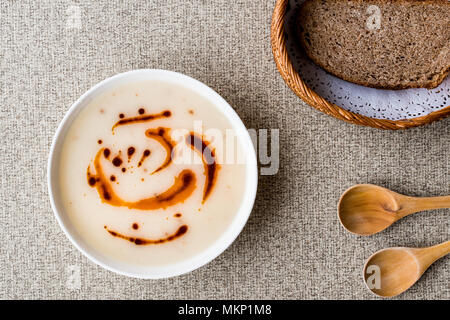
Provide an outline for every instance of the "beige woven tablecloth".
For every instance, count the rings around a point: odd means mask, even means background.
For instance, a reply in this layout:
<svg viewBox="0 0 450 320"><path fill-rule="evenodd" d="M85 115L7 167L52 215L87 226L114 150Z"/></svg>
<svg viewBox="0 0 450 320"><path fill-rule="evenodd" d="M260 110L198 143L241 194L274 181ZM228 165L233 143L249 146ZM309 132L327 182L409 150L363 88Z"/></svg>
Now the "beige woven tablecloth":
<svg viewBox="0 0 450 320"><path fill-rule="evenodd" d="M381 131L347 124L320 113L305 104L290 91L277 71L271 53L269 29L274 1L229 0L85 1L23 1L5 0L0 5L0 92L1 96L0 205L0 298L40 299L44 298L175 299L186 298L265 299L373 299L361 280L364 261L374 252L388 246L427 246L450 239L449 210L439 210L408 217L381 234L366 238L352 236L339 225L336 215L337 200L345 189L355 183L376 183L400 192L417 196L449 194L450 121L446 120L421 128L398 132ZM231 104L249 128L280 129L280 170L276 176L261 176L256 203L248 224L233 245L211 263L187 275L165 280L139 280L117 275L93 264L74 248L58 226L49 204L46 180L46 165L51 140L59 122L72 103L90 87L106 77L136 68L163 68L187 74L211 86ZM401 297L407 299L450 299L450 261L448 257L436 262L418 283ZM80 270L81 287L69 285L73 270Z"/></svg>

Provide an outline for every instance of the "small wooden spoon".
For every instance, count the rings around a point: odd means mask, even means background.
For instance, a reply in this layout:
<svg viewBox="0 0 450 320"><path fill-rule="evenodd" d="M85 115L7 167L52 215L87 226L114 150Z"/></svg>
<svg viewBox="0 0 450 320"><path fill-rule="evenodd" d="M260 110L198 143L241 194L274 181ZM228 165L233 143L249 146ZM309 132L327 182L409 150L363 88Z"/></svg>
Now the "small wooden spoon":
<svg viewBox="0 0 450 320"><path fill-rule="evenodd" d="M392 297L402 293L411 287L435 261L450 253L450 241L434 246L426 248L407 248L403 247L397 248L390 248L379 251L370 257L365 264L363 271L363 275L366 286L375 294L382 297Z"/></svg>
<svg viewBox="0 0 450 320"><path fill-rule="evenodd" d="M405 196L379 186L367 184L356 185L345 191L340 200L338 206L338 214L341 224L350 232L360 235L371 235L379 232L385 229L398 220L413 213L426 210L444 208L450 208L450 196L421 198Z"/></svg>

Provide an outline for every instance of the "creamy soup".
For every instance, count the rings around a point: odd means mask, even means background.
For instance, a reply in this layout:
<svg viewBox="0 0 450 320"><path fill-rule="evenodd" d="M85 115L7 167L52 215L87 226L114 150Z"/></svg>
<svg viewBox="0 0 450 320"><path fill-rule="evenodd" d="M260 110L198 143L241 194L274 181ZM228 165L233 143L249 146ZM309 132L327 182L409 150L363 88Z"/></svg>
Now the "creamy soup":
<svg viewBox="0 0 450 320"><path fill-rule="evenodd" d="M71 126L65 138L60 159L60 188L65 209L76 230L90 246L108 257L140 266L155 266L171 264L194 256L209 246L222 235L230 224L242 203L245 186L246 170L242 147L233 135L232 125L220 111L208 100L185 87L158 81L145 81L120 86L95 98L81 111Z"/></svg>

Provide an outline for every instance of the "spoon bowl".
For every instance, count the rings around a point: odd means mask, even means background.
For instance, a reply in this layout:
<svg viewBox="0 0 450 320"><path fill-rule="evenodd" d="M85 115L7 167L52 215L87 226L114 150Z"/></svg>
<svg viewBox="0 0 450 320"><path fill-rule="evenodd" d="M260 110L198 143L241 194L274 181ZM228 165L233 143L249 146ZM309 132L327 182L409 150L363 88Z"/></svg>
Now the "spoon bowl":
<svg viewBox="0 0 450 320"><path fill-rule="evenodd" d="M344 228L353 233L360 235L370 235L382 231L398 220L396 212L399 210L399 205L396 199L396 195L392 191L375 185L366 184L364 185L356 185L344 192L338 204L338 213L339 219Z"/></svg>
<svg viewBox="0 0 450 320"><path fill-rule="evenodd" d="M388 248L380 251L371 256L366 263L364 267L364 280L368 288L375 294L382 297L393 297L405 291L413 285L420 277L420 269L417 261L411 253L403 248Z"/></svg>

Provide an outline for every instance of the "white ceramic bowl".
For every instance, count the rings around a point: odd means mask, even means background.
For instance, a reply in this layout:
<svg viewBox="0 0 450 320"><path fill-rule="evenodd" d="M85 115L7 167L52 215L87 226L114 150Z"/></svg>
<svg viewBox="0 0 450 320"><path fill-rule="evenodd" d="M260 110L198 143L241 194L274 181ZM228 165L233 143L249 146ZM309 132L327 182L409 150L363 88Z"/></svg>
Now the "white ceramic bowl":
<svg viewBox="0 0 450 320"><path fill-rule="evenodd" d="M242 230L247 221L252 209L256 195L258 174L256 155L250 136L240 118L225 100L213 90L204 84L190 77L175 72L153 69L141 69L119 74L105 80L94 86L79 98L71 107L58 127L51 146L48 164L48 186L51 205L60 226L66 235L78 250L95 263L109 270L123 275L140 278L152 279L165 278L180 275L196 269L208 263L222 253L236 238ZM137 266L114 260L106 256L94 249L78 234L65 211L60 199L59 176L58 177L60 152L66 135L72 123L82 109L86 107L92 99L117 86L142 80L161 80L184 86L192 90L209 100L229 120L236 132L246 154L246 181L247 185L243 202L229 227L225 231L213 244L200 253L188 259L175 264L157 267L147 267Z"/></svg>

